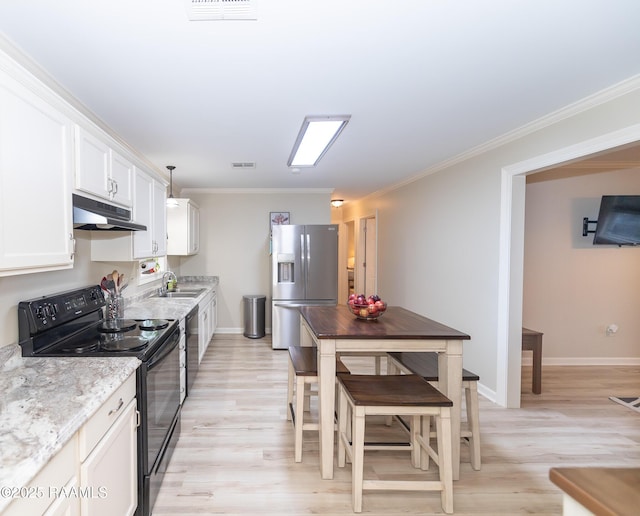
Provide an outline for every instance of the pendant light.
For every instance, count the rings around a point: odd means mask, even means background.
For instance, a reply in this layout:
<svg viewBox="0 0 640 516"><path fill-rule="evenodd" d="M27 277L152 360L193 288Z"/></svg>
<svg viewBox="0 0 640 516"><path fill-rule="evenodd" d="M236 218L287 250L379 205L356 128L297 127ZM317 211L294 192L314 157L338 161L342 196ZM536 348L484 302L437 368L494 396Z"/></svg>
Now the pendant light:
<svg viewBox="0 0 640 516"><path fill-rule="evenodd" d="M178 203L177 199L175 199L173 195L172 184L172 176L173 170L177 167L173 166L169 166L165 167L169 170L170 176L170 189L169 196L166 201L166 206L169 207L177 207Z"/></svg>

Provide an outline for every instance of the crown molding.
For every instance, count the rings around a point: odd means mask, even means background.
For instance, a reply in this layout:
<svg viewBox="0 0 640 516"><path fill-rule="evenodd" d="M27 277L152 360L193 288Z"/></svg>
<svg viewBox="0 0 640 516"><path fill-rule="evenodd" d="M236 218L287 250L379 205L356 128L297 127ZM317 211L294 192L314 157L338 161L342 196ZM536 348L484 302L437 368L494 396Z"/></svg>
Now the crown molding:
<svg viewBox="0 0 640 516"><path fill-rule="evenodd" d="M330 194L334 192L334 188L183 188L181 190L181 194Z"/></svg>
<svg viewBox="0 0 640 516"><path fill-rule="evenodd" d="M452 158L434 165L417 174L390 186L367 195L359 200L371 200L415 182L423 178L490 151L557 123L627 94L640 89L640 73L631 77L544 116L468 150Z"/></svg>

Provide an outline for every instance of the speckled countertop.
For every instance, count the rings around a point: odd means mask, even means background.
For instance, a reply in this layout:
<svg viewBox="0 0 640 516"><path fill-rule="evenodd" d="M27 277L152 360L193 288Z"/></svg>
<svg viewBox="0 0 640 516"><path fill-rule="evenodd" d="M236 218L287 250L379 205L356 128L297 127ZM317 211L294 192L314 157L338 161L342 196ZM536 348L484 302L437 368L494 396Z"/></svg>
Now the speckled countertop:
<svg viewBox="0 0 640 516"><path fill-rule="evenodd" d="M39 471L69 440L140 365L140 361L134 357L96 358L81 357L59 358L38 358L22 357L18 344L0 347L0 463L0 487L6 486L25 487ZM178 287L206 289L198 298L167 298L147 297L151 292L125 301L125 317L138 319L149 318L182 318L211 291L215 291L218 284L218 277L178 277ZM0 496L0 513L11 500Z"/></svg>
<svg viewBox="0 0 640 516"><path fill-rule="evenodd" d="M0 348L0 441L0 487L25 487L43 467L139 366L140 360L131 357L113 358L38 358L22 357L20 346L15 345ZM0 497L0 512L12 499Z"/></svg>
<svg viewBox="0 0 640 516"><path fill-rule="evenodd" d="M182 288L195 289L199 288L206 289L201 295L195 298L168 298L149 296L149 291L140 297L129 299L125 299L125 308L124 317L130 319L145 319L150 318L173 319L179 319L185 317L191 310L195 306L207 296L211 291L216 291L218 284L218 277L213 276L207 277L190 276L188 277L178 277L178 290Z"/></svg>

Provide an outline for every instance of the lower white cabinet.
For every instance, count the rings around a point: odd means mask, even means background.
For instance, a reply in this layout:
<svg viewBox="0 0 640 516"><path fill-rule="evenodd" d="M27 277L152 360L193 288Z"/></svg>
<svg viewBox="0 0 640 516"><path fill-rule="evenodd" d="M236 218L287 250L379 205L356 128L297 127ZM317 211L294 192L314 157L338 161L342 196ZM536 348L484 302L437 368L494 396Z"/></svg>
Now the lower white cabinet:
<svg viewBox="0 0 640 516"><path fill-rule="evenodd" d="M19 486L24 492L14 498L13 502L2 512L2 516L47 515L62 515L75 516L80 514L80 497L72 495L78 490L77 448L78 444L77 434L63 447L26 487Z"/></svg>
<svg viewBox="0 0 640 516"><path fill-rule="evenodd" d="M133 515L137 507L137 480L136 399L134 398L124 407L119 409L121 414L111 426L90 453L80 465L80 485L87 489L86 495L80 498L82 515Z"/></svg>
<svg viewBox="0 0 640 516"><path fill-rule="evenodd" d="M180 403L182 404L186 398L187 386L186 370L187 366L186 335L186 322L185 318L181 318L179 323L181 334L179 345L180 355Z"/></svg>
<svg viewBox="0 0 640 516"><path fill-rule="evenodd" d="M110 397L61 450L42 469L25 490L26 495L16 499L2 512L3 516L45 515L88 516L133 515L137 508L137 431L138 419L136 403L136 375L134 372Z"/></svg>
<svg viewBox="0 0 640 516"><path fill-rule="evenodd" d="M210 292L199 304L198 321L199 333L198 338L199 358L199 362L201 362L211 339L215 333L217 316L217 297L216 292Z"/></svg>

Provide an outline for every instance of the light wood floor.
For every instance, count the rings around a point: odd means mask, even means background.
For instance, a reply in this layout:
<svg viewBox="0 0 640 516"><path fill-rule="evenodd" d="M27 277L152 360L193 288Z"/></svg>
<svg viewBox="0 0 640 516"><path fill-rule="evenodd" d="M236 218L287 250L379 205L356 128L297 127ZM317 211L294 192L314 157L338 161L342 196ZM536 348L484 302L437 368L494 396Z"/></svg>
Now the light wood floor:
<svg viewBox="0 0 640 516"><path fill-rule="evenodd" d="M285 416L287 365L287 351L272 351L269 338L253 340L238 336L215 335L202 362L191 396L186 401L182 411L182 432L154 510L154 516L215 514L330 515L352 515L350 492L350 465L336 471L333 480L320 480L316 443L313 432L306 433L302 464L293 461L293 428ZM482 470L477 472L470 468L466 446L462 447L461 479L454 483L454 508L456 514L512 515L521 514L561 514L561 492L548 479L549 468L556 466L612 466L627 467L640 465L640 414L609 400L607 396L640 396L640 367L547 367L543 368L543 394L531 394L531 369L524 367L522 409L503 409L481 398ZM363 514L387 515L408 514L442 514L437 493L400 492L364 492ZM369 452L365 457L366 476L378 474L404 476L420 474L410 466L407 452ZM344 360L354 372L372 372L373 361L349 357ZM377 432L396 432L374 422L370 427Z"/></svg>

